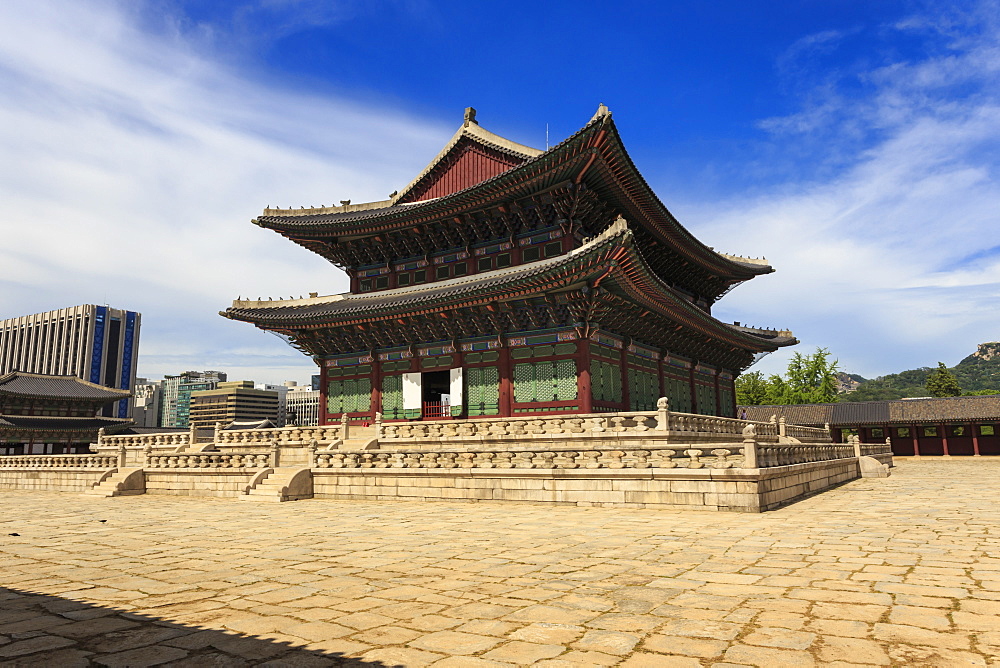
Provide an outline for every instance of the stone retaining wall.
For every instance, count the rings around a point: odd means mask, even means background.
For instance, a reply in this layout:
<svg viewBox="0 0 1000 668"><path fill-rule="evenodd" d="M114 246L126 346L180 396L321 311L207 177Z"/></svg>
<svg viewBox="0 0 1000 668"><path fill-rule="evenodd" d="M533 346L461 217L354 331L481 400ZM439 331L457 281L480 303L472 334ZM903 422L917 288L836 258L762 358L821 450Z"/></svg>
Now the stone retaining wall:
<svg viewBox="0 0 1000 668"><path fill-rule="evenodd" d="M682 508L747 512L759 512L772 509L856 478L860 476L856 458L756 469L621 469L617 470L491 469L313 469L314 498L349 500L499 501L537 503L558 503L585 506L652 508Z"/></svg>
<svg viewBox="0 0 1000 668"><path fill-rule="evenodd" d="M236 497L241 495L251 480L259 471L254 469L145 469L146 494L185 496Z"/></svg>
<svg viewBox="0 0 1000 668"><path fill-rule="evenodd" d="M94 487L105 475L109 471L89 468L30 469L8 468L0 468L0 490L7 489L49 491L83 492Z"/></svg>

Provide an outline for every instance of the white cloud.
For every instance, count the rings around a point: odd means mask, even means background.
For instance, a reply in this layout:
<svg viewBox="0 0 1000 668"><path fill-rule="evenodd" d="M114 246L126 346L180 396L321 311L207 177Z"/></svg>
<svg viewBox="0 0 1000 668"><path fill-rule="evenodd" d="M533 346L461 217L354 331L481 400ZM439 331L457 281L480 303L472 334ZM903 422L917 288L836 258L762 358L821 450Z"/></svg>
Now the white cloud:
<svg viewBox="0 0 1000 668"><path fill-rule="evenodd" d="M1 226L4 242L0 247L0 318L83 303L105 303L144 312L139 372L151 376L210 366L268 382L308 377L312 363L284 343L243 323L228 322L217 315L235 296L290 296L317 290L324 295L346 289L346 278L325 260L248 221L265 207L331 204L340 199L383 199L394 184L404 185L418 168L421 157L435 154L452 130L395 111L278 87L218 64L179 36L143 30L127 4L98 0L91 2L13 2L0 4L0 22L6 29L0 44L0 150L6 158L0 165Z"/></svg>
<svg viewBox="0 0 1000 668"><path fill-rule="evenodd" d="M951 366L975 350L976 343L995 339L1000 331L1000 262L996 231L1000 228L1000 162L996 149L1000 142L1000 98L996 85L1000 62L1000 31L982 22L964 33L978 35L919 61L893 63L859 75L873 86L864 96L848 99L838 87L816 97L815 102L790 118L776 119L766 125L783 142L827 142L831 155L859 142L852 130L863 126L867 141L833 178L787 185L752 200L737 198L699 206L696 219L713 221L697 228L702 237L719 247L766 255L778 273L757 279L736 291L716 308L720 318L792 328L803 342L803 353L817 346L829 347L845 369L872 376L945 360ZM784 351L761 362L762 371L781 371L792 351ZM931 25L914 19L906 27Z"/></svg>

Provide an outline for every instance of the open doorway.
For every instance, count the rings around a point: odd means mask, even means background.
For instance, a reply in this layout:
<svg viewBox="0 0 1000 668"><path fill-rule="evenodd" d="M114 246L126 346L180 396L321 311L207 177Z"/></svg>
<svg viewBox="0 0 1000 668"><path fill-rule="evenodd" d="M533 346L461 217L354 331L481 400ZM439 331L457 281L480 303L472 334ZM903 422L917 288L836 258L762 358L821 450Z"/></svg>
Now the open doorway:
<svg viewBox="0 0 1000 668"><path fill-rule="evenodd" d="M422 392L423 418L442 418L451 416L450 376L448 370L423 372L421 382Z"/></svg>

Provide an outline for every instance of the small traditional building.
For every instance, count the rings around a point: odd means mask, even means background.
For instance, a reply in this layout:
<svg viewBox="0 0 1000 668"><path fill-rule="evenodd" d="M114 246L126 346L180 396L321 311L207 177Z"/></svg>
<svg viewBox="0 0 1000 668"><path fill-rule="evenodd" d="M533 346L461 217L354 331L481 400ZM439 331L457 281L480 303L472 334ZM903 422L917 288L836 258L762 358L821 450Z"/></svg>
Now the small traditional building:
<svg viewBox="0 0 1000 668"><path fill-rule="evenodd" d="M8 455L31 454L59 454L87 452L90 444L97 441L98 431L102 428L120 427L131 424L131 420L99 416L98 412L111 403L128 399L131 391L110 388L85 381L73 376L60 376L13 372L0 376L0 454Z"/></svg>
<svg viewBox="0 0 1000 668"><path fill-rule="evenodd" d="M866 444L890 439L894 456L929 456L1000 455L1000 395L939 398L927 398L822 404L746 406L739 409L750 420L769 420L771 416L784 417L788 423L818 427L829 426L835 441L843 442L847 436L857 434Z"/></svg>
<svg viewBox="0 0 1000 668"><path fill-rule="evenodd" d="M626 152L610 113L603 105L585 127L555 147L542 152L481 129L471 108L447 145L413 181L384 201L307 209L266 209L254 222L326 258L350 275L350 293L285 300L236 300L222 315L279 334L316 361L322 371L321 425L345 413L358 422L381 412L385 420L520 415L534 413L585 413L653 409L658 397L667 396L673 410L734 417L734 378L760 355L797 342L790 332L759 329L721 322L712 316L713 303L739 283L773 271L766 261L720 253L698 241L673 217L648 186Z"/></svg>

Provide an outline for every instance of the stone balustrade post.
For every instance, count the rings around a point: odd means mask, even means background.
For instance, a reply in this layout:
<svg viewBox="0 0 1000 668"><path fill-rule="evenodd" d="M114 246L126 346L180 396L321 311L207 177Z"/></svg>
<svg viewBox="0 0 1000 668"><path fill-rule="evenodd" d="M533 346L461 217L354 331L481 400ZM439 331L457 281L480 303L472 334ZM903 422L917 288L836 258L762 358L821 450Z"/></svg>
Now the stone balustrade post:
<svg viewBox="0 0 1000 668"><path fill-rule="evenodd" d="M143 447L143 467L146 468L150 467L151 458L152 452L152 445L148 443Z"/></svg>
<svg viewBox="0 0 1000 668"><path fill-rule="evenodd" d="M859 459L862 455L861 452L860 435L853 435L851 438L851 443L853 447L855 457Z"/></svg>
<svg viewBox="0 0 1000 668"><path fill-rule="evenodd" d="M341 440L347 441L349 437L349 422L348 417L346 412L342 414L341 421Z"/></svg>
<svg viewBox="0 0 1000 668"><path fill-rule="evenodd" d="M778 421L778 435L781 437L787 437L787 430L786 419L783 415Z"/></svg>
<svg viewBox="0 0 1000 668"><path fill-rule="evenodd" d="M98 429L97 444L98 446L102 445L106 435L106 428L102 427Z"/></svg>
<svg viewBox="0 0 1000 668"><path fill-rule="evenodd" d="M188 439L188 444L193 446L197 441L197 430L195 424L190 424L189 428Z"/></svg>
<svg viewBox="0 0 1000 668"><path fill-rule="evenodd" d="M214 427L213 442L217 443L220 442L222 434L223 426L221 421L216 421Z"/></svg>
<svg viewBox="0 0 1000 668"><path fill-rule="evenodd" d="M669 431L669 419L670 415L669 406L669 401L667 397L662 397L657 400L656 429L658 431Z"/></svg>
<svg viewBox="0 0 1000 668"><path fill-rule="evenodd" d="M757 445L756 438L755 425L749 422L743 429L742 433L744 437L743 441L744 459L743 468L748 469L758 468Z"/></svg>
<svg viewBox="0 0 1000 668"><path fill-rule="evenodd" d="M382 417L383 419L382 412L376 411L374 421L374 430L376 439L380 439L382 436Z"/></svg>
<svg viewBox="0 0 1000 668"><path fill-rule="evenodd" d="M119 442L118 455L118 462L117 464L118 468L124 468L126 464L126 447L123 439Z"/></svg>
<svg viewBox="0 0 1000 668"><path fill-rule="evenodd" d="M317 466L317 457L318 441L315 439L311 439L309 442L307 447L308 451L308 455L309 467L313 468Z"/></svg>
<svg viewBox="0 0 1000 668"><path fill-rule="evenodd" d="M269 451L269 468L277 468L279 464L279 447L277 441L271 441Z"/></svg>

